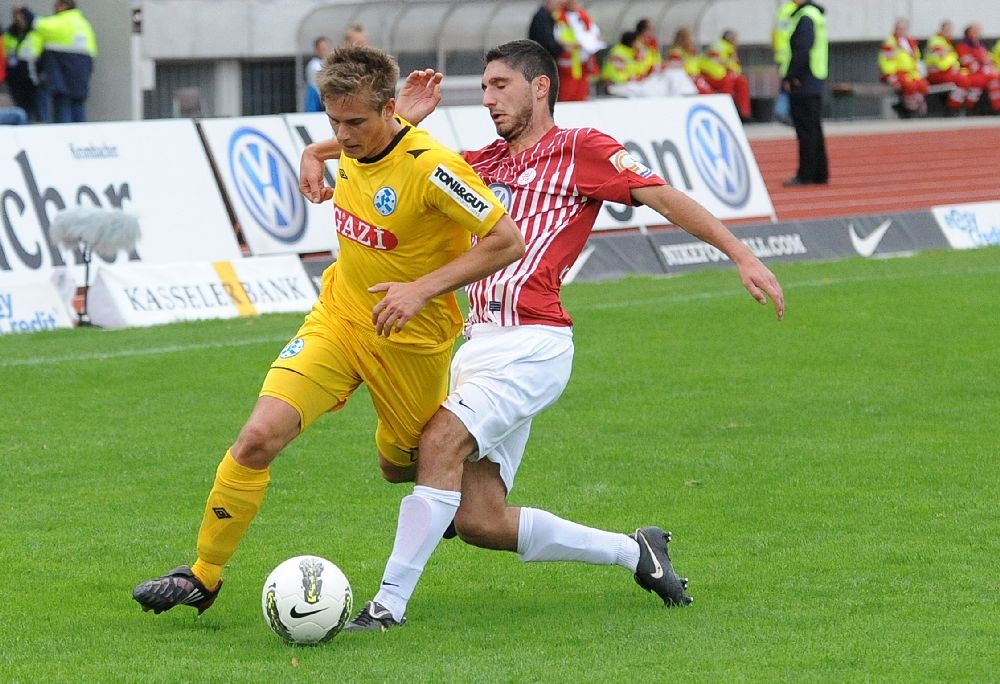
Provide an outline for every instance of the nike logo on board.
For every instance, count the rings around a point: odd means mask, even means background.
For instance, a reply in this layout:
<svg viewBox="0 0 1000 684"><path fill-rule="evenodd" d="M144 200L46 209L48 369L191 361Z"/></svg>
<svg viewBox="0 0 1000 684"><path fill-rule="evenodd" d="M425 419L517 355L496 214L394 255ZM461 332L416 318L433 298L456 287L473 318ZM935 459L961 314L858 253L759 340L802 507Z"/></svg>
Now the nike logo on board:
<svg viewBox="0 0 1000 684"><path fill-rule="evenodd" d="M849 224L849 235L853 248L861 255L867 257L871 257L875 252L887 231L891 227L892 219L887 219L868 235L863 238L859 237L852 223Z"/></svg>

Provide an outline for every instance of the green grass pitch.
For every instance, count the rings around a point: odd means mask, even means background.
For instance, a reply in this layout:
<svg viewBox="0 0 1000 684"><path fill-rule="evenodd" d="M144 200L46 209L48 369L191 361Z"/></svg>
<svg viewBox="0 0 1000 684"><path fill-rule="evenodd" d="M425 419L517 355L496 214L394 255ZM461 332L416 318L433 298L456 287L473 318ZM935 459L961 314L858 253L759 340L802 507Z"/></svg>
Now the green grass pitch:
<svg viewBox="0 0 1000 684"><path fill-rule="evenodd" d="M577 324L574 378L561 401L537 420L512 503L541 507L586 524L625 532L650 523L672 530L674 565L691 580L692 608L665 609L621 568L517 561L517 557L443 541L410 604L407 627L384 634L343 634L319 648L285 646L269 631L260 613L260 587L270 569L288 556L322 554L340 565L352 582L358 606L375 592L393 537L399 500L410 488L382 482L374 455L372 410L363 390L339 415L327 416L276 459L265 504L228 569L221 599L202 617L183 607L158 616L142 613L129 594L134 584L192 559L197 528L216 465L248 414L266 368L302 318L288 315L117 331L78 329L0 338L2 497L0 508L0 682L716 682L995 681L1000 675L996 633L1000 492L1000 250L993 248L894 259L777 265L789 306L782 323L744 293L733 270L567 286L564 299Z"/></svg>

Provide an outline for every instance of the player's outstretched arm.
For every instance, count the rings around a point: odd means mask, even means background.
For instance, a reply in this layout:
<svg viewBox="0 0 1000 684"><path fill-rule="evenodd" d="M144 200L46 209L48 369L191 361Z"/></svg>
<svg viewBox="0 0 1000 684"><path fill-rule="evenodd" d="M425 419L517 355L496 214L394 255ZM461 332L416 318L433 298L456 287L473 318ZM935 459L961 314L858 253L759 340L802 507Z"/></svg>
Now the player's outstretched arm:
<svg viewBox="0 0 1000 684"><path fill-rule="evenodd" d="M440 73L429 68L422 70L414 70L407 77L397 96L395 111L403 118L416 125L433 112L440 102L441 98L441 84L444 76Z"/></svg>
<svg viewBox="0 0 1000 684"><path fill-rule="evenodd" d="M339 159L342 148L335 137L330 139L309 144L303 151L300 161L300 180L299 187L300 191L309 201L318 204L331 199L333 195L333 189L324 184L324 162L334 159Z"/></svg>
<svg viewBox="0 0 1000 684"><path fill-rule="evenodd" d="M737 266L741 280L747 291L761 304L766 304L770 296L779 320L783 318L785 306L782 288L775 276L756 255L703 206L683 193L669 186L652 186L633 189L631 194L634 200L651 208L685 231L720 250Z"/></svg>

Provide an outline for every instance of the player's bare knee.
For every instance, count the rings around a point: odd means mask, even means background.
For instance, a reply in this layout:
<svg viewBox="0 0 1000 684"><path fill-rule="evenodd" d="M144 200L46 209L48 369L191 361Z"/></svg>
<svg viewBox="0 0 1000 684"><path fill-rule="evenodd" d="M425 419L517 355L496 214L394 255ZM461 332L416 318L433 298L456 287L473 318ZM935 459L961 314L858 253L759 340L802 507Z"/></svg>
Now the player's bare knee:
<svg viewBox="0 0 1000 684"><path fill-rule="evenodd" d="M245 425L231 449L231 453L237 462L247 467L259 469L269 466L286 442L283 438L275 434L259 423L250 422Z"/></svg>
<svg viewBox="0 0 1000 684"><path fill-rule="evenodd" d="M470 454L474 453L477 447L475 440L468 432L464 425L452 414L441 408L431 419L425 427L419 441L419 451L421 455L421 461L439 467L458 467Z"/></svg>
<svg viewBox="0 0 1000 684"><path fill-rule="evenodd" d="M393 464L380 457L380 467L383 478L388 482L395 484L415 481L416 477L416 465L403 467Z"/></svg>
<svg viewBox="0 0 1000 684"><path fill-rule="evenodd" d="M462 541L470 545L488 549L497 548L495 541L496 529L489 517L472 513L460 511L455 516L454 523L457 535Z"/></svg>

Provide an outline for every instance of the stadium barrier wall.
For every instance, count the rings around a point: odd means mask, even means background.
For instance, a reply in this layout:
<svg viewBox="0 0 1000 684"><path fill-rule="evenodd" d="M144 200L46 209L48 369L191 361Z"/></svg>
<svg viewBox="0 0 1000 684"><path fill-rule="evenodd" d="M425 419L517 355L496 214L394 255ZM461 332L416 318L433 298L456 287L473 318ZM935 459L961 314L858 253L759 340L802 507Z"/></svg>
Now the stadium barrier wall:
<svg viewBox="0 0 1000 684"><path fill-rule="evenodd" d="M72 297L76 288L70 282L64 268L51 274L29 273L3 276L0 280L0 335L33 332L73 327L76 317L72 307Z"/></svg>
<svg viewBox="0 0 1000 684"><path fill-rule="evenodd" d="M149 326L180 321L231 318L269 313L309 311L315 300L315 291L297 255L279 255L217 262L145 263L115 264L101 268L90 290L88 308L92 324L109 329Z"/></svg>
<svg viewBox="0 0 1000 684"><path fill-rule="evenodd" d="M180 319L172 314L159 318L111 290L115 287L186 287L168 275L185 264L241 263L272 255L303 256L310 279L335 258L336 241L327 206L306 203L298 191L298 160L305 144L331 135L327 118L321 113L265 117L0 127L0 205L0 300L18 301L16 325L8 303L7 331L43 329L46 316L31 326L33 312L52 311L53 299L45 278L67 273L71 286L85 284L82 250L64 250L49 237L50 222L59 211L81 204L120 209L137 215L143 232L135 249L109 260L94 256L90 314L96 325L146 325ZM1000 243L1000 203L937 207L930 212L834 219L797 223L775 223L772 204L730 97L723 96L645 100L640 111L628 100L559 104L556 117L565 126L595 126L621 140L629 153L608 163L651 167L724 220L761 218L760 225L733 229L764 261L879 257L941 247L964 248ZM678 230L646 230L650 226L662 227L663 219L648 209L608 205L600 213L595 234L566 281L607 279L629 274L663 274L726 264L722 255ZM421 125L457 150L481 146L496 136L481 107L440 108ZM241 315L240 307L205 306L196 317ZM93 306L110 300L108 319L93 316ZM24 281L36 282L40 299L29 299ZM335 183L337 164L328 164L327 182ZM116 282L125 272L137 281ZM244 255L236 235L242 236L248 255ZM65 319L52 313L59 327Z"/></svg>
<svg viewBox="0 0 1000 684"><path fill-rule="evenodd" d="M767 264L805 261L834 260L854 257L885 258L911 255L920 251L939 249L966 249L1000 244L1000 202L944 206L927 211L847 217L735 227L732 232ZM655 274L663 275L678 274L698 269L730 267L729 260L720 252L677 228L628 236L617 233L594 234L566 281L598 281L630 275Z"/></svg>

